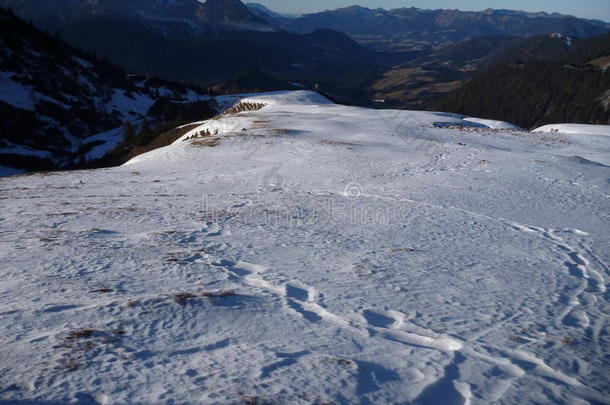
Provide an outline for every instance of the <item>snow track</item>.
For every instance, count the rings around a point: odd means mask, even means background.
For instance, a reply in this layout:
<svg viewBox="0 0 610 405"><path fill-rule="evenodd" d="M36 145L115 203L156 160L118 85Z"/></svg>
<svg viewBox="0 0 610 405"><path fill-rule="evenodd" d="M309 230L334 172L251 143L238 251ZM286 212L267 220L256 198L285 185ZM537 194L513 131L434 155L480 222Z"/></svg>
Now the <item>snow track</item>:
<svg viewBox="0 0 610 405"><path fill-rule="evenodd" d="M0 305L0 404L39 403L111 404L237 404L242 403L299 404L591 404L609 404L610 310L609 171L599 164L610 149L610 138L575 134L529 134L513 128L462 130L463 118L439 113L379 111L333 105L309 92L258 95L249 101L265 104L264 108L204 122L193 133L218 128L218 142L194 144L187 139L141 156L120 168L11 177L0 180ZM459 129L437 128L439 121ZM242 98L225 99L230 106Z"/></svg>

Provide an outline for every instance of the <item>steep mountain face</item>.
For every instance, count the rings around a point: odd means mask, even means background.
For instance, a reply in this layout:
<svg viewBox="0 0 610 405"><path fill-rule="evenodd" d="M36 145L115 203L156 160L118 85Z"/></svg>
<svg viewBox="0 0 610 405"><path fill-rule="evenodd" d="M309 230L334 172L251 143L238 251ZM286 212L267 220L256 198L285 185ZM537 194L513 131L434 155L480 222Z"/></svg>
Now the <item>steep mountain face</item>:
<svg viewBox="0 0 610 405"><path fill-rule="evenodd" d="M149 109L159 99L165 97L183 100L205 98L205 96L188 87L165 81L125 75L121 70L88 54L74 50L61 41L42 32L15 16L8 10L0 9L0 157L2 165L27 169L46 169L73 165L84 160L99 158L121 140L121 127L124 122L136 121L146 116ZM103 133L116 128L120 128L113 132Z"/></svg>
<svg viewBox="0 0 610 405"><path fill-rule="evenodd" d="M486 10L482 12L465 12L457 10L425 10L414 8L405 8L389 10L353 6L345 8L306 15L295 19L270 18L271 23L277 27L298 32L306 32L320 28L329 28L341 31L356 39L384 48L383 44L392 43L402 43L410 41L425 41L437 43L458 42L482 36L505 35L523 37L555 32L573 36L586 37L600 35L608 31L610 27L607 23L593 20L585 20L557 14L515 12L504 10Z"/></svg>

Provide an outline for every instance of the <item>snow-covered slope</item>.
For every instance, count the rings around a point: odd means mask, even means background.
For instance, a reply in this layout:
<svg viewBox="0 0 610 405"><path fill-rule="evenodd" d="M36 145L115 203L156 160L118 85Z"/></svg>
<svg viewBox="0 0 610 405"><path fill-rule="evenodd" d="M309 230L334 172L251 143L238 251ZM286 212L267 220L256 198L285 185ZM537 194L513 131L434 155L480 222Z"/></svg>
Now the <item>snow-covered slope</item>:
<svg viewBox="0 0 610 405"><path fill-rule="evenodd" d="M534 132L553 132L557 133L580 134L600 135L605 136L610 136L610 126L600 125L569 124L552 124L548 125L534 129Z"/></svg>
<svg viewBox="0 0 610 405"><path fill-rule="evenodd" d="M203 122L175 144L141 156L119 168L0 178L0 259L0 404L31 400L54 403L143 404L228 404L251 403L290 404L609 404L610 308L607 285L610 274L609 165L600 161L610 153L610 137L487 129L451 114L366 109L334 105L314 93L294 92L223 98L225 107L242 102L217 119Z"/></svg>
<svg viewBox="0 0 610 405"><path fill-rule="evenodd" d="M21 169L38 170L69 166L88 159L93 148L97 157L115 146L122 138L121 126L126 122L135 122L145 117L155 102L164 97L180 100L194 100L207 98L202 91L167 81L139 76L127 75L119 69L88 54L71 48L56 38L44 33L4 9L0 9L0 164ZM113 137L103 136L113 129Z"/></svg>

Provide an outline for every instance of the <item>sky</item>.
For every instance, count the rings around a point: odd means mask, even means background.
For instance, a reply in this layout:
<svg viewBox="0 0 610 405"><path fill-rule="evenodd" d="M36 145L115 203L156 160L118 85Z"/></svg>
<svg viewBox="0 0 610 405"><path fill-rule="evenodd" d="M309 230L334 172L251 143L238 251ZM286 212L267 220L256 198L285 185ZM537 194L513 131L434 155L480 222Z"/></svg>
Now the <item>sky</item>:
<svg viewBox="0 0 610 405"><path fill-rule="evenodd" d="M244 2L258 2L277 12L295 14L320 11L348 6L356 4L364 7L375 8L379 7L386 8L414 7L430 9L458 9L466 11L480 11L488 8L533 11L543 11L574 15L578 17L598 19L610 22L610 0L472 0L247 0Z"/></svg>

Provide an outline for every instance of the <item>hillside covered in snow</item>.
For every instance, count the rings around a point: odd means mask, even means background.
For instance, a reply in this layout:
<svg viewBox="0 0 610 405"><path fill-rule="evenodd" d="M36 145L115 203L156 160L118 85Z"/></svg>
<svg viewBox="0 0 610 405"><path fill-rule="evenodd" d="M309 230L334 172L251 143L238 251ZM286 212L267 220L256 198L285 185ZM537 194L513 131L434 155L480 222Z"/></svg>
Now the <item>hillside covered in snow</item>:
<svg viewBox="0 0 610 405"><path fill-rule="evenodd" d="M610 275L610 139L603 126L586 134L564 131L523 132L511 125L450 114L368 109L335 105L315 93L300 91L220 98L225 113L214 119L193 124L181 140L115 168L18 176L0 179L0 403L173 404L609 404L610 306L607 286Z"/></svg>
<svg viewBox="0 0 610 405"><path fill-rule="evenodd" d="M210 99L202 90L190 86L144 76L127 75L124 71L90 54L72 48L57 38L39 30L14 15L11 11L0 8L0 175L11 170L46 170L71 166L99 158L122 142L123 123L131 122L135 125L146 118L152 121L159 119L149 116L150 109L162 100L191 101Z"/></svg>

